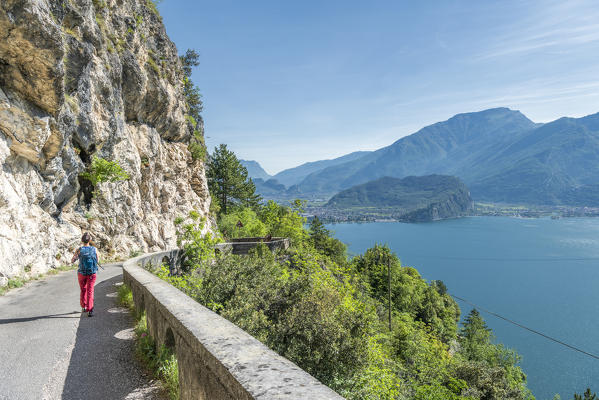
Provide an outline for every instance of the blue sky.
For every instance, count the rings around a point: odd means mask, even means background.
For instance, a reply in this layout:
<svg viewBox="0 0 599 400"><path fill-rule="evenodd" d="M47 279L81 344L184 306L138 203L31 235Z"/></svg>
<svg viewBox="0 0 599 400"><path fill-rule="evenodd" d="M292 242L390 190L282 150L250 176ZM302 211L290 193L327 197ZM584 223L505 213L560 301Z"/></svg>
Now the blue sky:
<svg viewBox="0 0 599 400"><path fill-rule="evenodd" d="M226 143L240 158L257 160L270 174L309 161L338 157L356 150L373 150L384 146L429 124L449 118L455 114L502 106L520 110L535 122L547 122L563 116L578 117L599 112L599 8L590 0L548 1L478 1L442 0L422 2L400 1L241 1L165 0L159 7L169 35L181 52L194 47L200 54L201 65L194 70L193 77L204 97L204 114L207 142L210 152L217 144Z"/></svg>

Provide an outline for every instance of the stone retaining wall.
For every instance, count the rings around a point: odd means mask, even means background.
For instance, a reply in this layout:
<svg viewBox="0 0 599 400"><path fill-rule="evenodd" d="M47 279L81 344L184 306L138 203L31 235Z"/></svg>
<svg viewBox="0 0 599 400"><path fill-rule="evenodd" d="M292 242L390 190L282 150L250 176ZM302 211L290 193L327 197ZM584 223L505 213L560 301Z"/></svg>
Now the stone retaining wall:
<svg viewBox="0 0 599 400"><path fill-rule="evenodd" d="M171 285L157 277L141 266L158 265L164 261L178 259L178 249L145 255L126 261L123 265L124 282L131 288L136 309L146 313L149 332L159 347L163 344L175 351L179 364L179 379L181 399L221 400L268 399L331 399L339 400L344 399L291 362L272 351L250 335L222 317L204 307Z"/></svg>
<svg viewBox="0 0 599 400"><path fill-rule="evenodd" d="M254 248L260 244L266 245L271 252L281 248L283 250L289 248L290 244L290 239L281 237L275 237L268 241L260 237L255 237L253 238L241 238L233 239L229 242L221 243L215 245L215 249L222 252L230 252L237 255L246 255Z"/></svg>

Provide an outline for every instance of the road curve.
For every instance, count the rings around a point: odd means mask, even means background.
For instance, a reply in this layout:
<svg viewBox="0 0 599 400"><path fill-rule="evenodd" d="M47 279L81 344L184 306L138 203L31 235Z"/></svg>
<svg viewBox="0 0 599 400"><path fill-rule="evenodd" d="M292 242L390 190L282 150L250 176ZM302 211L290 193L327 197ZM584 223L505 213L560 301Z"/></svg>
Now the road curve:
<svg viewBox="0 0 599 400"><path fill-rule="evenodd" d="M162 399L158 386L147 377L134 359L133 352L133 319L128 311L116 304L116 288L122 281L122 264L110 264L99 270L95 290L94 317L90 318L81 312L76 271L68 271L30 283L22 288L12 290L0 298L0 400L76 399Z"/></svg>

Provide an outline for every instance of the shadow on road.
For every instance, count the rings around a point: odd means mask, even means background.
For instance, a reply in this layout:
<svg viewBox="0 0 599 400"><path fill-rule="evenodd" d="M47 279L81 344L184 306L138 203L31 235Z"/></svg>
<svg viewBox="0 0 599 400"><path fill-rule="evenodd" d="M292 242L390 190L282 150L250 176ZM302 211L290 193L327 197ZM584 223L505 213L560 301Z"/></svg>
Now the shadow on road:
<svg viewBox="0 0 599 400"><path fill-rule="evenodd" d="M82 314L76 336L76 340L68 368L62 399L125 399L138 388L147 384L147 379L142 377L142 372L133 358L133 344L132 335L128 334L134 322L128 310L118 307L115 303L114 292L118 291L115 283L122 282L122 275L102 281L95 286L94 311L94 317L88 317L87 313Z"/></svg>
<svg viewBox="0 0 599 400"><path fill-rule="evenodd" d="M7 324L15 323L19 323L33 321L41 319L58 318L80 318L81 311L73 311L73 312L57 314L37 316L33 317L14 318L10 319L0 319L0 325ZM78 316L73 316L76 315Z"/></svg>

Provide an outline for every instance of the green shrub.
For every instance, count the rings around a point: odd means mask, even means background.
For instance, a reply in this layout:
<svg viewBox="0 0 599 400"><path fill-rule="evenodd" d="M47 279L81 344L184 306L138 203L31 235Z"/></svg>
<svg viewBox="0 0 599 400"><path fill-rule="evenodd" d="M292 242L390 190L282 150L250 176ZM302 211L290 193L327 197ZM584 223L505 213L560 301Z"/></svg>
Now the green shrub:
<svg viewBox="0 0 599 400"><path fill-rule="evenodd" d="M135 250L131 250L129 254L129 258L133 258L137 257L142 254L143 254L143 251L139 249Z"/></svg>
<svg viewBox="0 0 599 400"><path fill-rule="evenodd" d="M138 321L134 330L136 335L135 353L145 367L152 371L155 376L160 379L170 398L174 400L178 400L180 395L179 388L178 362L175 355L167 348L163 345L158 349L156 349L156 344L153 338L149 334L147 326L147 319L144 311Z"/></svg>
<svg viewBox="0 0 599 400"><path fill-rule="evenodd" d="M146 4L147 8L161 20L163 20L162 19L159 13L157 6L159 4L163 1L161 0L146 0Z"/></svg>
<svg viewBox="0 0 599 400"><path fill-rule="evenodd" d="M155 61L151 56L149 56L146 61L149 66L153 69L156 74L160 75L160 69L156 62Z"/></svg>
<svg viewBox="0 0 599 400"><path fill-rule="evenodd" d="M259 237L267 235L267 227L258 217L256 213L251 208L244 208L222 216L218 225L220 230L226 238L253 237ZM240 221L242 226L237 226Z"/></svg>
<svg viewBox="0 0 599 400"><path fill-rule="evenodd" d="M107 7L107 5L105 1L101 0L93 0L92 2L94 6L96 12L100 11Z"/></svg>
<svg viewBox="0 0 599 400"><path fill-rule="evenodd" d="M116 161L110 161L94 156L91 164L86 171L80 174L81 177L90 181L94 187L99 183L108 182L114 182L127 180L131 178Z"/></svg>
<svg viewBox="0 0 599 400"><path fill-rule="evenodd" d="M205 220L199 218L199 214L194 211L190 211L189 216L192 222L184 225L182 220L177 219L178 224L176 224L177 236L177 246L183 249L186 255L185 259L182 266L185 272L189 272L207 263L215 257L214 245L221 241L220 237L215 237L209 232L203 233Z"/></svg>
<svg viewBox="0 0 599 400"><path fill-rule="evenodd" d="M205 161L207 154L207 150L202 132L198 130L194 130L192 138L188 146L188 149L190 152L193 160Z"/></svg>
<svg viewBox="0 0 599 400"><path fill-rule="evenodd" d="M118 287L117 293L117 297L119 304L132 310L134 309L134 304L131 289L125 284L123 284Z"/></svg>
<svg viewBox="0 0 599 400"><path fill-rule="evenodd" d="M8 280L8 286L7 284L8 289L18 288L23 287L26 281L23 278L17 277L13 278Z"/></svg>
<svg viewBox="0 0 599 400"><path fill-rule="evenodd" d="M306 219L300 215L301 209L301 204L296 201L292 207L286 207L278 204L271 200L259 210L259 219L266 225L268 233L273 236L287 237L291 239L293 243L298 244L302 243L307 239L308 234L304 227Z"/></svg>
<svg viewBox="0 0 599 400"><path fill-rule="evenodd" d="M163 345L158 352L157 367L157 373L163 382L165 388L169 394L170 398L174 400L179 399L179 380L178 361L175 355Z"/></svg>

